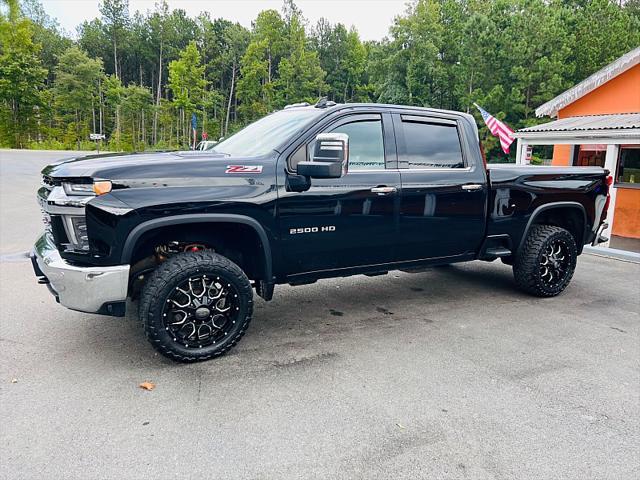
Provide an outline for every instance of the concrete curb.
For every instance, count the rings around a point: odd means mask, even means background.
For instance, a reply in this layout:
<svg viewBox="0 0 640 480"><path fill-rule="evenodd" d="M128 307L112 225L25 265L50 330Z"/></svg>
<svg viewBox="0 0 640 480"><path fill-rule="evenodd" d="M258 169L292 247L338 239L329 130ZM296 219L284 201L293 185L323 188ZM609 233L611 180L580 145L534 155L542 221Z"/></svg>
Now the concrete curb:
<svg viewBox="0 0 640 480"><path fill-rule="evenodd" d="M593 255L600 256L636 263L640 263L640 253L606 247L600 247L584 246L583 252Z"/></svg>

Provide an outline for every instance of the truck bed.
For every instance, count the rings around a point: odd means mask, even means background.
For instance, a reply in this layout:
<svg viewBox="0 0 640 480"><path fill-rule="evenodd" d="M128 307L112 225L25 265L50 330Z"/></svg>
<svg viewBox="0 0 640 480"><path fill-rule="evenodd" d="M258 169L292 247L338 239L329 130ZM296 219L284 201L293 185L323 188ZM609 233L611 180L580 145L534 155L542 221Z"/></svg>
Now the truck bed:
<svg viewBox="0 0 640 480"><path fill-rule="evenodd" d="M528 166L517 166L513 164L492 164L487 166L487 172L490 189L487 217L487 237L503 237L514 252L519 246L528 224L533 217L538 218L541 211L552 207L558 215L561 208L575 217L575 233L580 252L584 243L590 243L596 227L599 223L607 193L606 180L609 172L601 167Z"/></svg>

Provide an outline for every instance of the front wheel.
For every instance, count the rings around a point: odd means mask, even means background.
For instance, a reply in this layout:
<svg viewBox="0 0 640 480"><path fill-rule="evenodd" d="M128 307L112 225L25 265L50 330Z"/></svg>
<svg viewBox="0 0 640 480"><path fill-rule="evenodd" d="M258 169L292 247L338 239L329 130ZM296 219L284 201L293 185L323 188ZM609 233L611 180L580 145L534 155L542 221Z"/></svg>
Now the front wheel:
<svg viewBox="0 0 640 480"><path fill-rule="evenodd" d="M530 230L523 246L516 256L513 266L514 277L518 287L530 294L541 297L550 297L558 295L567 287L574 273L577 259L577 249L575 241L571 233L561 227L546 225L533 225Z"/></svg>
<svg viewBox="0 0 640 480"><path fill-rule="evenodd" d="M174 361L191 362L207 360L224 354L238 342L248 327L253 309L252 292L250 281L238 266L226 258L211 251L200 251L179 254L167 260L153 272L142 291L139 314L148 340L157 351Z"/></svg>

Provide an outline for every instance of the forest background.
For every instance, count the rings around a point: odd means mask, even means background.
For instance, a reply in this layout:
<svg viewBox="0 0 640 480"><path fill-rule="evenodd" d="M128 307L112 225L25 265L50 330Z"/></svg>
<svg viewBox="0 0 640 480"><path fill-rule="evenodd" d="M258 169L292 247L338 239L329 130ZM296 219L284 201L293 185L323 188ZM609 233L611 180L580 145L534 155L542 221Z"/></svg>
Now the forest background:
<svg viewBox="0 0 640 480"><path fill-rule="evenodd" d="M473 106L474 101L515 129L549 120L535 117L534 109L640 44L640 0L617 1L607 0L415 0L407 4L405 13L395 18L387 36L380 41L361 41L357 29L322 19L311 26L293 0L284 0L281 11L265 10L259 13L249 29L205 11L194 18L160 0L152 11L130 13L127 0L104 0L100 6L101 16L78 26L74 36L64 31L36 0L0 0L0 147L50 149L94 149L96 144L89 140L89 133L105 133L105 150L118 151L189 148L192 117L195 113L199 137L205 131L211 140L226 136L264 115L291 103L306 101L312 103L324 96L337 102L376 102L425 106L466 111L475 114L485 150L492 161L509 161Z"/></svg>

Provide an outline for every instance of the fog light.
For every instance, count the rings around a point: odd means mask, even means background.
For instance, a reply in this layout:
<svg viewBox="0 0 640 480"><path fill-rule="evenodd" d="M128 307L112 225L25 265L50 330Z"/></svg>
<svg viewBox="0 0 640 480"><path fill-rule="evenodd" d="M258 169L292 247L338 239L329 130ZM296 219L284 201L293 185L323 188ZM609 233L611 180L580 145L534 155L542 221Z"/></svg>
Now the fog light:
<svg viewBox="0 0 640 480"><path fill-rule="evenodd" d="M89 244L86 220L84 216L74 216L70 218L72 230L73 234L71 239L75 247L81 250L89 251Z"/></svg>

